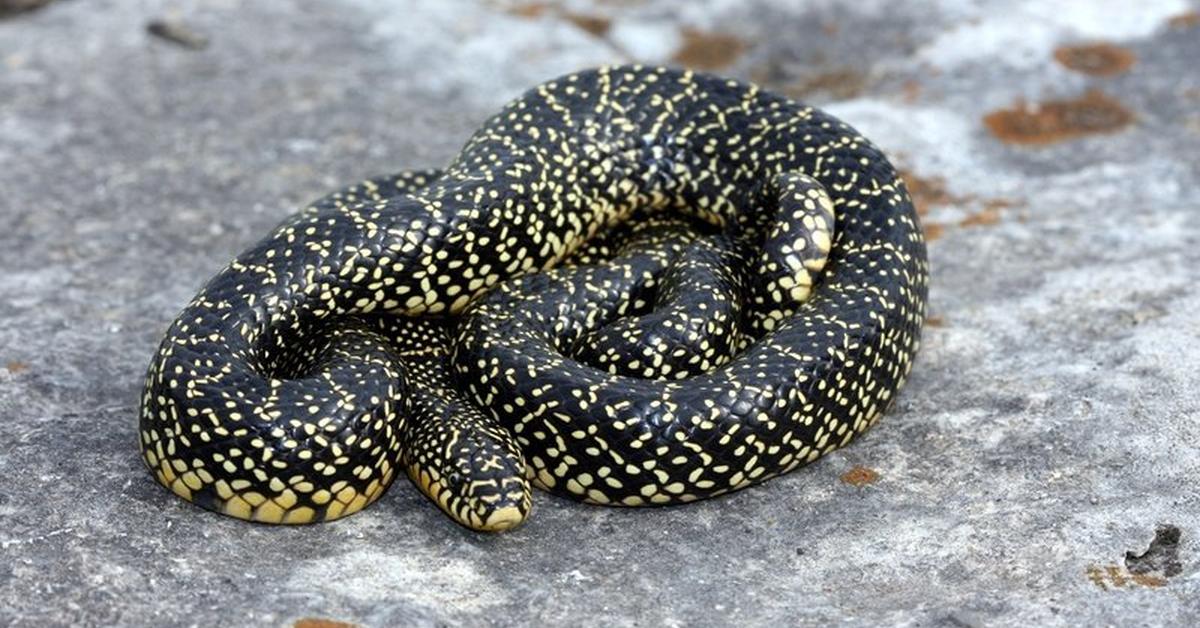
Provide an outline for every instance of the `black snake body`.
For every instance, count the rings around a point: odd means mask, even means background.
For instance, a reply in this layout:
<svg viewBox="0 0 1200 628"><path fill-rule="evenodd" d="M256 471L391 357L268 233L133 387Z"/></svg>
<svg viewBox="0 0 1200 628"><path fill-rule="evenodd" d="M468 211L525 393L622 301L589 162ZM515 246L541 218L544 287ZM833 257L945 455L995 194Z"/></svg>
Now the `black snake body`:
<svg viewBox="0 0 1200 628"><path fill-rule="evenodd" d="M905 187L887 159L855 130L824 113L743 83L691 72L628 65L578 73L537 86L484 124L446 169L374 179L333 194L295 215L212 279L172 325L149 369L141 416L142 455L159 482L201 506L248 520L299 523L343 517L376 500L400 469L457 522L479 530L507 529L523 521L530 509L530 484L590 502L628 506L681 503L737 490L815 460L868 428L888 406L910 370L924 317L928 275L923 237Z"/></svg>

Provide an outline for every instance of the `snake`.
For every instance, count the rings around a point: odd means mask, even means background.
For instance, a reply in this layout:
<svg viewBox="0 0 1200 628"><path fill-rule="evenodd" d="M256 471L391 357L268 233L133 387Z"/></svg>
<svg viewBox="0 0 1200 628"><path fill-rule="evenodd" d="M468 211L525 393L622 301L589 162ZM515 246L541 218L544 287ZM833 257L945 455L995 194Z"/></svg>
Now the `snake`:
<svg viewBox="0 0 1200 628"><path fill-rule="evenodd" d="M473 530L494 532L513 528L529 518L533 487L590 504L633 507L682 504L725 494L783 475L849 443L887 412L910 373L925 318L929 270L923 233L904 181L882 152L853 128L824 111L742 81L685 69L620 64L585 70L534 86L486 121L443 169L403 171L349 185L299 210L210 279L170 326L148 368L139 413L140 456L158 483L202 508L253 522L299 524L340 519L376 502L400 472L454 521Z"/></svg>

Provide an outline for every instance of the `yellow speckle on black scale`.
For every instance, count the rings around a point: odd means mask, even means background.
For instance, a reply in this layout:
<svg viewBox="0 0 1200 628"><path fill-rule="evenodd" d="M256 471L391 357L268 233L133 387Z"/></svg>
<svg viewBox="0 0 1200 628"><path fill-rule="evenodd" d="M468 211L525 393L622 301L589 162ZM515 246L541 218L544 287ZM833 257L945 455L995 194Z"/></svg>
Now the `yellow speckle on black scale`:
<svg viewBox="0 0 1200 628"><path fill-rule="evenodd" d="M519 525L531 511L531 485L591 503L630 506L683 503L727 493L778 476L844 445L877 421L910 371L924 321L928 269L920 227L906 189L887 159L852 128L816 109L735 81L695 72L619 65L569 75L537 86L487 121L446 168L378 177L337 191L295 214L212 279L171 326L150 366L142 401L139 447L156 480L186 500L241 519L288 525L336 519L361 510L381 496L400 469L453 520L476 530L501 531Z"/></svg>

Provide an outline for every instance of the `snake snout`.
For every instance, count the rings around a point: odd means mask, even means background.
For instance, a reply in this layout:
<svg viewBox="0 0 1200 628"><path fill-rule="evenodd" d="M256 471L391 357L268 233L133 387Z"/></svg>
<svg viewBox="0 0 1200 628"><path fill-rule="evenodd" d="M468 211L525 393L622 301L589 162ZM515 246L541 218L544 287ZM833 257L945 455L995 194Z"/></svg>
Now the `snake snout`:
<svg viewBox="0 0 1200 628"><path fill-rule="evenodd" d="M530 510L531 498L526 480L518 474L505 477L499 477L488 480L478 480L471 482L467 489L466 501L480 523L475 528L486 531L500 531L514 528L524 521Z"/></svg>
<svg viewBox="0 0 1200 628"><path fill-rule="evenodd" d="M524 463L520 456L515 456L499 443L487 443L487 446L478 448L467 458L460 459L460 471L451 476L452 481L457 475L458 485L453 488L459 493L466 514L464 518L475 528L490 531L499 531L513 528L522 523L530 511L531 499L529 486L524 477Z"/></svg>

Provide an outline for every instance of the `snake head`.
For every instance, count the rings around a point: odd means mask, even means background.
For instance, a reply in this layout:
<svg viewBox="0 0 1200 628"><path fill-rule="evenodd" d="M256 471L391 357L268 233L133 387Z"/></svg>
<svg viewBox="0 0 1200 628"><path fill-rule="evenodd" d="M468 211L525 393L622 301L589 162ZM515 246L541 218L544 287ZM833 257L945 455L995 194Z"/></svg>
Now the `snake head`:
<svg viewBox="0 0 1200 628"><path fill-rule="evenodd" d="M511 529L524 522L531 509L531 491L524 474L525 464L520 452L508 437L477 428L452 430L442 433L441 442L434 448L416 447L416 451L425 453L407 465L408 474L421 491L443 511L460 524L473 530L495 532Z"/></svg>

